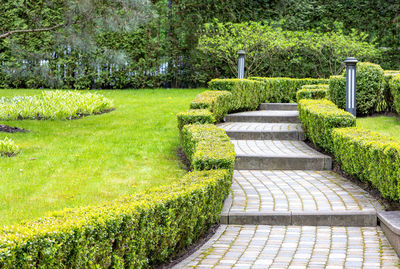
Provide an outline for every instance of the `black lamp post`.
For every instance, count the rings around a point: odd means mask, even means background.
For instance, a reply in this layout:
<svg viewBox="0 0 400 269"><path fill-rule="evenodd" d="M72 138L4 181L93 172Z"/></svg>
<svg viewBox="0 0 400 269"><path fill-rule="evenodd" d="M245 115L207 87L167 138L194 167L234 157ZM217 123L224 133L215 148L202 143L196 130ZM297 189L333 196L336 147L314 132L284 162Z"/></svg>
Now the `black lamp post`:
<svg viewBox="0 0 400 269"><path fill-rule="evenodd" d="M245 51L243 50L239 50L238 53L238 77L239 79L243 79L244 77L245 58Z"/></svg>
<svg viewBox="0 0 400 269"><path fill-rule="evenodd" d="M358 61L357 59L353 57L348 57L344 62L346 65L346 111L347 111L355 116L356 116L356 65Z"/></svg>

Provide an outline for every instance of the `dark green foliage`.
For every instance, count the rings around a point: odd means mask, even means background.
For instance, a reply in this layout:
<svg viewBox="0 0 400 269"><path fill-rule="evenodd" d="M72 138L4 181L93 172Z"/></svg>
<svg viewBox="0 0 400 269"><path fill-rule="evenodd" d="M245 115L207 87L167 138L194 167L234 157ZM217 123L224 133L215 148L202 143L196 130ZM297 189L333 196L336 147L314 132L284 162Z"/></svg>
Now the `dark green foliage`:
<svg viewBox="0 0 400 269"><path fill-rule="evenodd" d="M181 131L184 125L197 123L201 124L212 123L210 124L215 123L215 119L211 111L210 111L206 109L192 109L185 112L181 112L177 114L178 127Z"/></svg>
<svg viewBox="0 0 400 269"><path fill-rule="evenodd" d="M390 86L390 82L395 76L400 75L400 70L384 70L384 81L385 79L384 88L384 102L379 106L380 110L378 111L395 111L394 97L391 90Z"/></svg>
<svg viewBox="0 0 400 269"><path fill-rule="evenodd" d="M0 268L119 268L149 268L159 263L165 262L198 239L209 227L218 221L223 202L229 193L232 177L232 171L222 170L189 172L179 183L151 190L147 193L141 193L98 206L94 206L57 212L48 217L35 221L2 229L0 241Z"/></svg>
<svg viewBox="0 0 400 269"><path fill-rule="evenodd" d="M400 145L397 141L379 134L359 128L339 128L332 131L333 151L336 159L340 165L342 170L353 176L357 177L363 181L366 181L379 190L383 197L395 201L400 201L400 184L399 180L400 176Z"/></svg>
<svg viewBox="0 0 400 269"><path fill-rule="evenodd" d="M333 143L331 133L334 128L355 126L356 120L353 115L339 108L333 103L327 100L316 100L304 99L299 101L298 105L299 113L299 117L302 123L302 126L307 138L311 140L315 145L328 151L332 151Z"/></svg>
<svg viewBox="0 0 400 269"><path fill-rule="evenodd" d="M318 84L316 85L304 85L298 92L297 90L296 96L297 102L301 100L302 99L324 99L327 97L327 93L328 85L324 84Z"/></svg>
<svg viewBox="0 0 400 269"><path fill-rule="evenodd" d="M378 105L384 101L384 73L382 68L378 65L370 63L361 63L363 62L357 64L357 72L356 95L356 106L358 115L364 115L371 114L378 110ZM330 81L329 94L330 99L341 108L345 108L345 100L346 96L345 89L345 78L336 77L332 77Z"/></svg>
<svg viewBox="0 0 400 269"><path fill-rule="evenodd" d="M192 169L197 170L224 169L233 170L235 159L235 153L233 145L230 141L224 130L213 125L207 124L195 124L193 125L187 125L182 128L182 135L183 141L182 146L185 153L192 165Z"/></svg>
<svg viewBox="0 0 400 269"><path fill-rule="evenodd" d="M391 93L393 97L393 102L395 111L400 114L400 75L395 75L389 82L389 86Z"/></svg>
<svg viewBox="0 0 400 269"><path fill-rule="evenodd" d="M296 94L298 90L300 90L303 85L314 84L323 84L329 81L326 79L314 79L308 78L300 79L277 77L279 78L256 77L252 77L248 79L264 82L266 87L265 91L266 95L264 100L261 101L276 103L291 103L296 102Z"/></svg>
<svg viewBox="0 0 400 269"><path fill-rule="evenodd" d="M260 103L265 99L266 93L265 84L261 82L253 80L241 79L214 79L209 82L209 88L212 90L224 91L228 91L232 93L232 98L230 104L230 108L229 112L240 111L253 110L257 109Z"/></svg>
<svg viewBox="0 0 400 269"><path fill-rule="evenodd" d="M209 109L212 113L217 122L220 122L225 117L229 110L232 97L231 93L227 91L206 91L201 93L191 102L190 107L192 109Z"/></svg>

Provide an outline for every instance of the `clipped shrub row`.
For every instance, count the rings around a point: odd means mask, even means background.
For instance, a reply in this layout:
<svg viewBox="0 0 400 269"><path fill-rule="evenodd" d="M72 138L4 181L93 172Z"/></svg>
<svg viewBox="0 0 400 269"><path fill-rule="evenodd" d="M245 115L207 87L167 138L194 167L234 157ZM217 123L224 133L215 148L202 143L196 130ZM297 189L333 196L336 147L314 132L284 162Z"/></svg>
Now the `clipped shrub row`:
<svg viewBox="0 0 400 269"><path fill-rule="evenodd" d="M264 101L266 97L266 93L265 84L259 81L252 80L246 79L214 79L209 82L209 86L210 90L223 91L227 91L232 94L229 112L252 110L257 109L260 103Z"/></svg>
<svg viewBox="0 0 400 269"><path fill-rule="evenodd" d="M5 137L4 139L0 140L0 156L4 156L9 157L16 155L19 151L19 148L11 138Z"/></svg>
<svg viewBox="0 0 400 269"><path fill-rule="evenodd" d="M333 129L339 127L348 127L355 126L356 120L353 115L339 108L333 103L327 100L318 100L304 99L299 101L298 105L299 115L306 137L310 139L315 145L328 151L332 151L333 143L331 134Z"/></svg>
<svg viewBox="0 0 400 269"><path fill-rule="evenodd" d="M263 77L252 77L248 79L259 81L265 83L265 98L261 101L265 102L278 103L292 103L296 102L296 95L297 91L301 89L301 87L305 85L316 84L327 84L329 80L327 79L317 79L307 78L301 79L278 77L273 78Z"/></svg>
<svg viewBox="0 0 400 269"><path fill-rule="evenodd" d="M336 159L344 171L353 176L355 176L364 181L370 182L373 186L379 190L383 197L396 201L400 201L400 147L400 143L382 135L359 128L339 128L332 131L333 151Z"/></svg>
<svg viewBox="0 0 400 269"><path fill-rule="evenodd" d="M324 84L318 84L314 85L306 85L302 86L300 90L297 91L296 96L297 102L301 100L302 99L325 99L327 96L328 86L330 85Z"/></svg>
<svg viewBox="0 0 400 269"><path fill-rule="evenodd" d="M224 118L229 111L230 107L230 103L232 99L232 94L227 91L205 91L196 96L194 100L191 102L190 107L192 109L209 109L212 113L216 121L219 122Z"/></svg>
<svg viewBox="0 0 400 269"><path fill-rule="evenodd" d="M151 192L138 194L126 197L98 206L93 206L56 212L47 217L20 225L2 228L0 236L0 268L149 268L166 261L194 242L212 225L218 221L223 202L229 192L232 178L231 172L226 170L212 170L210 171L196 171L186 174L183 179L175 184L151 190Z"/></svg>
<svg viewBox="0 0 400 269"><path fill-rule="evenodd" d="M178 126L179 130L182 130L183 126L190 124L198 123L201 124L205 124L209 123L211 124L216 122L212 112L207 109L193 109L183 112L179 112L177 115Z"/></svg>
<svg viewBox="0 0 400 269"><path fill-rule="evenodd" d="M223 129L219 128L214 125L208 124L195 124L193 125L187 125L183 127L182 131L183 145L183 149L187 157L191 163L192 169L197 170L224 169L233 170L235 159L235 153L233 145L230 141L229 138Z"/></svg>
<svg viewBox="0 0 400 269"><path fill-rule="evenodd" d="M395 75L389 82L389 87L391 94L391 95L393 98L393 106L396 112L400 114L400 75Z"/></svg>
<svg viewBox="0 0 400 269"><path fill-rule="evenodd" d="M67 119L78 118L87 115L102 113L113 109L113 105L112 101L98 94L90 93L82 93L75 91L65 91L57 90L55 91L43 91L41 95L24 97L0 98L0 120L36 119Z"/></svg>

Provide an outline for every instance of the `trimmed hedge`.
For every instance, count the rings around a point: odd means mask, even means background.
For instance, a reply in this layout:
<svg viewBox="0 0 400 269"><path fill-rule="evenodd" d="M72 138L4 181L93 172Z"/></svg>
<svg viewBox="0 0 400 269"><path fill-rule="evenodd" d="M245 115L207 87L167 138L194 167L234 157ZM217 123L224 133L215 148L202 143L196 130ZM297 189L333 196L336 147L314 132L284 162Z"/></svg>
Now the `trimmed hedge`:
<svg viewBox="0 0 400 269"><path fill-rule="evenodd" d="M400 70L384 70L384 81L385 79L383 95L384 95L384 103L380 106L382 107L381 111L393 111L395 110L394 103L394 97L391 90L390 85L390 80L396 76L396 75L400 75Z"/></svg>
<svg viewBox="0 0 400 269"><path fill-rule="evenodd" d="M10 139L7 137L3 138L5 139L0 140L0 156L4 156L9 157L16 155L19 151L19 148L12 139Z"/></svg>
<svg viewBox="0 0 400 269"><path fill-rule="evenodd" d="M393 97L393 105L396 112L400 114L400 75L395 75L389 82L389 87L391 94Z"/></svg>
<svg viewBox="0 0 400 269"><path fill-rule="evenodd" d="M315 145L331 152L333 144L331 134L333 128L342 127L348 127L355 126L356 120L353 115L339 108L333 103L327 100L318 100L304 99L299 101L298 105L299 113L299 117L302 123L303 129L307 138L309 138Z"/></svg>
<svg viewBox="0 0 400 269"><path fill-rule="evenodd" d="M228 112L230 107L230 103L232 96L231 92L225 91L205 91L196 96L196 98L191 102L190 107L192 109L208 109L212 112L214 117L217 122L221 122Z"/></svg>
<svg viewBox="0 0 400 269"><path fill-rule="evenodd" d="M373 113L382 108L378 108L378 105L385 101L383 96L384 86L384 76L383 69L379 65L366 62L362 62L357 64L356 103L357 114L361 115L365 115ZM343 76L339 77L335 76L330 78L329 89L328 93L331 100L343 110L345 107L345 99L346 95L345 80Z"/></svg>
<svg viewBox="0 0 400 269"><path fill-rule="evenodd" d="M342 169L351 175L360 178L361 180L370 182L373 186L379 190L383 197L395 201L400 201L400 143L392 139L376 133L359 128L342 128L336 129L332 132L333 148L333 152Z"/></svg>
<svg viewBox="0 0 400 269"><path fill-rule="evenodd" d="M329 79L316 79L308 78L300 79L280 77L273 78L263 77L250 77L249 79L264 82L266 87L265 91L266 93L265 99L261 100L264 102L279 103L292 103L296 102L296 94L298 90L300 90L303 85L316 84L327 84Z"/></svg>
<svg viewBox="0 0 400 269"><path fill-rule="evenodd" d="M229 193L232 177L231 172L226 170L214 170L210 171L196 171L188 173L181 181L175 184L151 190L151 192L138 194L126 197L102 205L66 210L38 220L19 225L3 228L0 237L0 268L7 268L149 268L161 262L165 262L198 239L209 227L218 221L223 202Z"/></svg>
<svg viewBox="0 0 400 269"><path fill-rule="evenodd" d="M297 90L296 97L297 101L299 101L302 99L324 99L327 97L327 93L328 85L324 84L317 84L315 85L304 85L298 92Z"/></svg>
<svg viewBox="0 0 400 269"><path fill-rule="evenodd" d="M177 116L178 126L179 130L182 130L183 126L185 125L197 123L204 124L211 123L211 124L216 122L216 121L212 113L212 112L207 109L193 109L187 111L178 113Z"/></svg>
<svg viewBox="0 0 400 269"><path fill-rule="evenodd" d="M266 93L265 88L265 84L261 82L252 80L244 79L214 79L209 82L209 86L210 90L227 91L232 93L229 112L252 110L257 109L260 103L265 100Z"/></svg>
<svg viewBox="0 0 400 269"><path fill-rule="evenodd" d="M213 125L209 124L199 125L201 124L195 124L193 125L187 125L183 127L182 131L183 145L183 149L187 157L191 163L192 169L197 170L224 169L233 170L235 159L235 153L233 145L230 141L224 130Z"/></svg>

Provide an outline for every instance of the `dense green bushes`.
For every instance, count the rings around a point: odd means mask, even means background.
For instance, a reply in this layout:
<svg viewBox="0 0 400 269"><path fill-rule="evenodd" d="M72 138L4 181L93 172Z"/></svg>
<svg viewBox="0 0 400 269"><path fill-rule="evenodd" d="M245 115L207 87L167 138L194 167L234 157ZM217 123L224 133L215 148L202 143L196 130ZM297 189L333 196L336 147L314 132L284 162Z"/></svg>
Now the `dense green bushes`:
<svg viewBox="0 0 400 269"><path fill-rule="evenodd" d="M228 112L230 108L230 103L232 99L232 94L227 91L206 91L201 93L191 102L190 107L192 109L209 109L212 113L216 121L219 122L225 117Z"/></svg>
<svg viewBox="0 0 400 269"><path fill-rule="evenodd" d="M296 96L297 102L301 100L302 99L323 99L327 97L327 93L328 85L324 84L318 84L316 85L303 85L301 89L297 91Z"/></svg>
<svg viewBox="0 0 400 269"><path fill-rule="evenodd" d="M7 137L1 140L0 141L0 156L5 156L10 157L15 155L19 152L19 148L12 139L10 139Z"/></svg>
<svg viewBox="0 0 400 269"><path fill-rule="evenodd" d="M86 93L82 93L74 91L61 91L43 91L41 95L28 97L0 98L0 120L36 119L67 119L78 118L82 116L106 112L113 109L113 102L99 94Z"/></svg>
<svg viewBox="0 0 400 269"><path fill-rule="evenodd" d="M312 100L304 99L299 101L298 105L299 113L299 117L302 123L302 126L307 138L311 140L315 145L328 151L332 151L333 144L331 134L333 129L339 127L348 127L355 126L356 122L355 117L349 113L344 111L328 100Z"/></svg>
<svg viewBox="0 0 400 269"><path fill-rule="evenodd" d="M383 69L378 65L370 63L357 63L356 103L357 114L362 115L372 114L377 111L378 105L384 101L384 97L383 93L384 89L384 76ZM331 77L329 84L329 96L331 100L341 108L345 108L346 89L345 86L345 78L343 77Z"/></svg>
<svg viewBox="0 0 400 269"><path fill-rule="evenodd" d="M329 81L326 79L315 79L307 78L303 79L287 78L283 78L279 77L275 78L259 77L250 77L249 79L260 81L265 83L265 99L261 101L264 101L274 103L285 103L296 102L296 94L298 90L300 90L303 85L316 84L324 84Z"/></svg>
<svg viewBox="0 0 400 269"><path fill-rule="evenodd" d="M0 238L0 267L5 268L121 268L147 268L169 260L169 258L194 242L212 225L218 221L224 198L228 195L231 182L231 172L224 170L190 172L178 183L120 199L106 204L76 209L71 209L54 213L50 216L36 221L10 227L2 228Z"/></svg>
<svg viewBox="0 0 400 269"><path fill-rule="evenodd" d="M259 81L244 79L214 79L209 82L209 87L211 90L226 91L231 92L232 95L229 112L251 110L255 110L264 99L265 101L266 93L265 84Z"/></svg>
<svg viewBox="0 0 400 269"><path fill-rule="evenodd" d="M219 128L214 125L206 124L196 124L192 125L187 125L182 128L183 146L183 150L190 161L193 169L197 170L224 169L233 170L235 159L235 153L234 148L224 130Z"/></svg>
<svg viewBox="0 0 400 269"><path fill-rule="evenodd" d="M395 75L389 82L389 87L391 94L393 97L393 102L394 108L396 111L396 112L400 114L400 75Z"/></svg>
<svg viewBox="0 0 400 269"><path fill-rule="evenodd" d="M215 119L211 111L210 111L206 109L192 109L187 111L178 113L177 115L178 125L179 130L182 130L183 126L189 124L198 123L202 124L211 123L215 123Z"/></svg>
<svg viewBox="0 0 400 269"><path fill-rule="evenodd" d="M383 197L395 201L400 201L400 184L399 180L400 176L400 146L399 142L379 134L358 128L339 128L332 131L333 148L333 152L342 169L351 175L357 177L362 180L370 183L379 190Z"/></svg>

